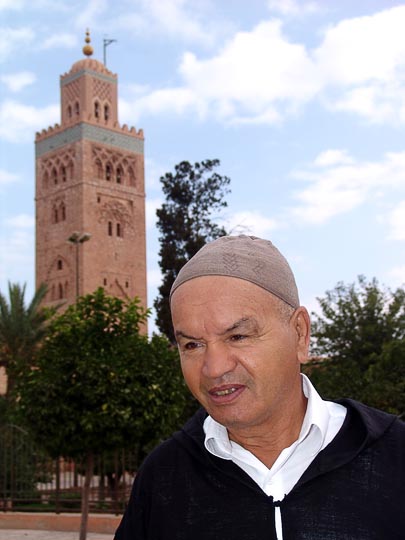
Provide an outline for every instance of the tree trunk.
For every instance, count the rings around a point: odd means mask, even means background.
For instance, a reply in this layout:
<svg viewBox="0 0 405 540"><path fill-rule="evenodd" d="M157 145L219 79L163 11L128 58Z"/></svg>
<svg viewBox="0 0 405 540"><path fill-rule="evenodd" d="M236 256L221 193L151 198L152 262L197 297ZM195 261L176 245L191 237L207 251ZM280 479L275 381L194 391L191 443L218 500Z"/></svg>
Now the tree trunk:
<svg viewBox="0 0 405 540"><path fill-rule="evenodd" d="M91 451L86 457L85 470L85 479L82 490L81 513L81 519L79 540L86 540L87 532L87 528L89 509L89 505L90 487L93 474L94 464L94 456Z"/></svg>

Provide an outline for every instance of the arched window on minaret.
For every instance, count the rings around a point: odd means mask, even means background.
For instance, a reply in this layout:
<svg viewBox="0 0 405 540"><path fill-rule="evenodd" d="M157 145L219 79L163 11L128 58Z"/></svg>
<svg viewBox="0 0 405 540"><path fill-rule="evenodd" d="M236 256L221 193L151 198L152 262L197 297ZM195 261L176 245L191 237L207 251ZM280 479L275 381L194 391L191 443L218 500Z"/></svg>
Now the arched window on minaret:
<svg viewBox="0 0 405 540"><path fill-rule="evenodd" d="M98 119L100 115L100 106L98 101L95 101L94 106L94 115L96 119Z"/></svg>
<svg viewBox="0 0 405 540"><path fill-rule="evenodd" d="M129 167L128 170L129 183L131 186L135 186L135 175L133 170L132 167Z"/></svg>
<svg viewBox="0 0 405 540"><path fill-rule="evenodd" d="M52 301L56 299L55 296L55 286L53 283L51 290L51 299Z"/></svg>
<svg viewBox="0 0 405 540"><path fill-rule="evenodd" d="M116 182L119 184L123 183L122 182L122 176L123 176L121 167L119 165L116 170Z"/></svg>
<svg viewBox="0 0 405 540"><path fill-rule="evenodd" d="M104 105L104 120L107 122L109 119L110 114L109 107L108 105Z"/></svg>
<svg viewBox="0 0 405 540"><path fill-rule="evenodd" d="M122 237L122 230L121 225L122 224L118 223L116 225L116 233L117 237Z"/></svg>
<svg viewBox="0 0 405 540"><path fill-rule="evenodd" d="M106 168L106 180L109 181L111 180L112 172L112 167L110 163L107 163Z"/></svg>
<svg viewBox="0 0 405 540"><path fill-rule="evenodd" d="M108 224L108 235L111 236L112 236L113 232L113 226L111 221L109 221Z"/></svg>
<svg viewBox="0 0 405 540"><path fill-rule="evenodd" d="M51 174L52 180L54 185L56 185L58 182L58 177L56 168L53 168Z"/></svg>
<svg viewBox="0 0 405 540"><path fill-rule="evenodd" d="M103 177L103 167L100 159L97 159L95 163L96 167L96 170L97 178L102 179Z"/></svg>
<svg viewBox="0 0 405 540"><path fill-rule="evenodd" d="M64 202L62 202L60 206L60 215L61 221L65 221L66 219L66 207Z"/></svg>
<svg viewBox="0 0 405 540"><path fill-rule="evenodd" d="M74 171L74 166L73 161L69 161L69 162L66 168L67 172L67 178L68 180L72 180L73 179Z"/></svg>
<svg viewBox="0 0 405 540"><path fill-rule="evenodd" d="M62 270L63 268L63 263L62 259L58 259L57 264L57 268L58 270Z"/></svg>
<svg viewBox="0 0 405 540"><path fill-rule="evenodd" d="M64 297L63 285L60 282L58 285L58 297L59 299L63 299Z"/></svg>
<svg viewBox="0 0 405 540"><path fill-rule="evenodd" d="M49 180L49 176L48 171L45 171L43 177L43 186L44 188L48 188Z"/></svg>
<svg viewBox="0 0 405 540"><path fill-rule="evenodd" d="M75 112L76 116L79 116L80 112L80 106L78 101L76 102L75 103Z"/></svg>
<svg viewBox="0 0 405 540"><path fill-rule="evenodd" d="M67 115L70 120L72 117L72 109L71 105L68 105L67 110Z"/></svg>
<svg viewBox="0 0 405 540"><path fill-rule="evenodd" d="M60 169L62 182L66 182L67 177L67 173L66 168L63 164Z"/></svg>
<svg viewBox="0 0 405 540"><path fill-rule="evenodd" d="M58 209L55 205L53 208L53 220L52 218L53 223L57 224L59 220Z"/></svg>

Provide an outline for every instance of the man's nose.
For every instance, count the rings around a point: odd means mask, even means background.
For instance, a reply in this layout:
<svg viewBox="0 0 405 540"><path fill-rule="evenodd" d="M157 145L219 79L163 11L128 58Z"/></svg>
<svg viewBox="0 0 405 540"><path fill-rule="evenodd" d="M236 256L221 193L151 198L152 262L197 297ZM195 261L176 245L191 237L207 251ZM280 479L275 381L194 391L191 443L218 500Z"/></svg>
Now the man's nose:
<svg viewBox="0 0 405 540"><path fill-rule="evenodd" d="M202 369L203 375L208 378L213 379L221 378L225 374L232 371L235 367L237 362L235 356L228 349L225 344L217 342L208 344L205 351Z"/></svg>

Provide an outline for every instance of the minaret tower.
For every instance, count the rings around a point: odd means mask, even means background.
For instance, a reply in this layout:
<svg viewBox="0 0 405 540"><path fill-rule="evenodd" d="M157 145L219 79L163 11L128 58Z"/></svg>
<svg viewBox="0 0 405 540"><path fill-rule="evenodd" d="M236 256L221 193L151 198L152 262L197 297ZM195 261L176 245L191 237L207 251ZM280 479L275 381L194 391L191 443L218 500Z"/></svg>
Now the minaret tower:
<svg viewBox="0 0 405 540"><path fill-rule="evenodd" d="M60 77L61 95L61 123L36 134L36 286L43 282L49 286L46 303L50 305L64 301L68 304L74 303L77 296L92 292L101 285L107 293L121 298L138 296L146 308L145 192L144 187L144 139L142 130L119 125L117 105L117 76L109 71L102 63L92 58L93 51L88 30L83 51L86 57L73 64L69 72Z"/></svg>

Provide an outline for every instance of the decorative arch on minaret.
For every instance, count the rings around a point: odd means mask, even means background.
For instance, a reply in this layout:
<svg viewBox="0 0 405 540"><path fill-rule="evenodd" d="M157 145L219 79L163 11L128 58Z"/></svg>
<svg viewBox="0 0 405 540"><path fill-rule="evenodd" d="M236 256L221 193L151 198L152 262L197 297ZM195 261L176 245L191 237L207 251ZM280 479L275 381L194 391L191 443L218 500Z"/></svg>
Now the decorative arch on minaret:
<svg viewBox="0 0 405 540"><path fill-rule="evenodd" d="M119 237L132 236L136 233L134 224L133 213L133 209L127 204L125 204L116 200L111 200L104 203L98 211L98 221L102 224L107 224L108 235L111 236L115 235Z"/></svg>
<svg viewBox="0 0 405 540"><path fill-rule="evenodd" d="M40 174L42 178L42 184L45 189L58 187L59 184L67 183L73 179L74 174L75 151L74 146L70 146L63 151L60 151L53 156L42 159L40 167Z"/></svg>
<svg viewBox="0 0 405 540"><path fill-rule="evenodd" d="M70 284L73 279L72 269L68 259L62 254L58 253L49 266L46 275L46 281L48 285L48 290L47 295L48 301L53 302L63 300L68 297L70 290Z"/></svg>
<svg viewBox="0 0 405 540"><path fill-rule="evenodd" d="M123 185L134 187L136 187L136 175L137 159L133 156L126 155L115 150L112 150L94 145L92 148L93 168L93 174L95 178L108 180Z"/></svg>

